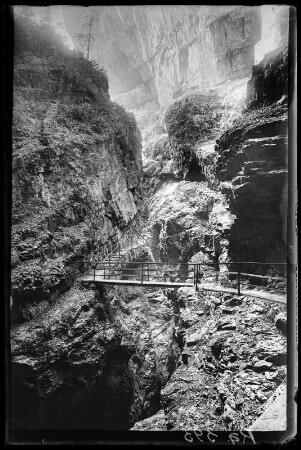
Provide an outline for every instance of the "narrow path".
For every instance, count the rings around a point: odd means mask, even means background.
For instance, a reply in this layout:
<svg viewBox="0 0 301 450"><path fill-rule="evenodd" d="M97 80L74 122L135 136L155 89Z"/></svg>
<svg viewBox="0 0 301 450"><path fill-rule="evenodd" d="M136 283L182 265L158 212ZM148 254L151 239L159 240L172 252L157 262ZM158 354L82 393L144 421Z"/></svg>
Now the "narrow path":
<svg viewBox="0 0 301 450"><path fill-rule="evenodd" d="M168 281L160 282L155 280L151 281L128 280L112 279L104 279L102 275L96 275L94 279L92 274L81 277L81 282L85 284L86 283L92 283L104 285L127 285L132 286L155 287L169 287L173 288L186 287L193 287L193 283L183 282L176 282ZM263 299L280 303L285 304L287 303L287 299L285 295L279 295L261 291L257 290L241 290L241 295L246 296ZM198 291L208 291L229 293L237 296L237 289L207 284L200 283L198 287Z"/></svg>

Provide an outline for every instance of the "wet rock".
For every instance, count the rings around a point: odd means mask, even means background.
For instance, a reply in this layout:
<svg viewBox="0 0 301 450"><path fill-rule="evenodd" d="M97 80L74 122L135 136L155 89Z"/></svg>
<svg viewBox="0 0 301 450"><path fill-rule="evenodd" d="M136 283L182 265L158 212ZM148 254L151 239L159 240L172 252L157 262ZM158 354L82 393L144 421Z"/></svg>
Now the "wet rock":
<svg viewBox="0 0 301 450"><path fill-rule="evenodd" d="M257 362L256 362L254 366L254 371L259 372L264 372L268 370L275 370L271 367L273 367L273 363L266 361L261 360Z"/></svg>
<svg viewBox="0 0 301 450"><path fill-rule="evenodd" d="M191 334L187 333L186 336L186 343L188 347L194 345L199 342L202 338L203 335L202 334L200 331L198 331Z"/></svg>
<svg viewBox="0 0 301 450"><path fill-rule="evenodd" d="M236 297L232 297L226 300L225 299L224 305L227 307L233 307L238 306L242 304L242 298Z"/></svg>
<svg viewBox="0 0 301 450"><path fill-rule="evenodd" d="M271 381L280 380L281 380L283 376L281 372L282 371L278 371L272 372L266 371L265 374L266 379Z"/></svg>
<svg viewBox="0 0 301 450"><path fill-rule="evenodd" d="M217 330L235 330L236 328L236 324L235 320L227 317L221 317L217 323Z"/></svg>
<svg viewBox="0 0 301 450"><path fill-rule="evenodd" d="M209 188L206 182L186 181L171 181L162 185L156 192L149 208L150 212L149 219L152 235L152 251L156 260L161 261L168 261L171 263L176 263L189 260L191 256L200 250L201 243L199 237L208 234L208 219L214 205L214 200L220 197L219 193ZM179 292L185 292L187 305L197 298L192 287Z"/></svg>
<svg viewBox="0 0 301 450"><path fill-rule="evenodd" d="M279 335L273 339L262 340L257 343L255 350L256 355L261 359L265 359L268 363L269 362L278 366L286 364L287 359L287 355L285 339Z"/></svg>

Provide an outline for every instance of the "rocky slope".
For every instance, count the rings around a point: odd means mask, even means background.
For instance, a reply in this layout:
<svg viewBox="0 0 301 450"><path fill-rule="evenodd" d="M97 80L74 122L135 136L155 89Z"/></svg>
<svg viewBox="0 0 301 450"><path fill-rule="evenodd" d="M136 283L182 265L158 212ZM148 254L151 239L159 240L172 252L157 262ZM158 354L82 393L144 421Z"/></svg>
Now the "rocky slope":
<svg viewBox="0 0 301 450"><path fill-rule="evenodd" d="M266 401L272 398L276 388L286 379L286 338L280 325L283 310L285 315L285 307L246 297L234 297L227 295L216 296L204 293L196 294L189 288L180 288L175 294L170 291L169 295L178 307L177 338L182 351L178 366L167 384L161 392L162 409L156 414L135 424L133 430L216 430L246 430L262 411Z"/></svg>
<svg viewBox="0 0 301 450"><path fill-rule="evenodd" d="M85 261L92 251L99 252L104 244L110 245L135 220L139 207L139 188L142 171L140 144L140 134L133 117L125 113L122 107L109 101L107 75L76 53L69 51L47 27L42 27L20 18L16 23L15 46L12 177L12 318L18 320L29 319L33 312L34 303L51 302L68 287L85 267ZM23 308L29 303L29 309Z"/></svg>

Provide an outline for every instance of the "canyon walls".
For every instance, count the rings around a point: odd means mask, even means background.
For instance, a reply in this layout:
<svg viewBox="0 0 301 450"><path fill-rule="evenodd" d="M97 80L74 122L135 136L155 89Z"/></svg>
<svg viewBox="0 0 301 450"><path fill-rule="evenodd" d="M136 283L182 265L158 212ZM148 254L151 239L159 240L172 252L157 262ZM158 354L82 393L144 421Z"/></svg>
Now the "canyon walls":
<svg viewBox="0 0 301 450"><path fill-rule="evenodd" d="M142 172L140 134L133 116L127 114L122 107L109 101L107 78L105 74L79 55L68 50L51 31L24 19L15 22L14 104L13 115L12 198L12 318L20 320L30 318L31 310L23 310L27 302L30 309L36 303L51 302L70 285L85 268L92 251L99 253L105 244L112 245L129 225L134 225L139 208L138 195Z"/></svg>
<svg viewBox="0 0 301 450"><path fill-rule="evenodd" d="M136 423L157 413L163 429L188 429L198 421L211 429L244 429L258 413L258 408L285 378L285 337L272 326L280 310L249 298L200 292L195 294L192 289L150 289L135 287L101 287L82 285L77 278L105 248L110 249L129 228L136 232L144 195L148 202L148 219L143 231L150 239L136 259L149 256L162 263L197 263L207 266L211 282L222 281L222 261L236 260L283 261L286 255L287 175L287 49L282 45L254 66L254 47L262 35L259 8L241 6L209 7L202 6L120 7L99 7L90 54L105 70L61 45L48 27L16 20L12 178L12 323L11 340L13 392L11 421L14 429L129 429ZM76 43L77 7L63 9L64 25ZM144 165L142 174L141 137L134 117L109 98L113 98L134 112L144 132ZM156 417L136 425L136 429L151 429L156 425ZM220 270L218 280L210 271L212 267ZM245 386L254 382L254 394ZM255 265L249 270L261 272ZM244 88L247 92L244 111Z"/></svg>
<svg viewBox="0 0 301 450"><path fill-rule="evenodd" d="M140 126L148 125L150 114L165 106L188 90L206 89L230 79L244 78L251 74L251 68L254 62L254 45L261 39L261 15L258 7L236 6L207 6L146 5L142 6L113 6L93 8L94 23L92 32L94 41L91 45L91 57L107 69L110 81L110 92L113 99L135 113ZM65 27L72 37L75 46L79 47L77 25L81 19L81 7L63 7L63 14Z"/></svg>
<svg viewBox="0 0 301 450"><path fill-rule="evenodd" d="M144 184L148 186L153 199L150 205L149 224L152 228L153 251L161 261L210 262L217 265L229 261L257 261L271 265L246 265L241 268L248 273L284 272L284 268L277 264L286 262L287 242L287 212L288 110L288 68L287 45L267 54L259 64L253 66L252 75L247 84L245 102L246 108L242 110L233 101L226 104L219 90L206 95L198 91L186 95L172 102L165 112L164 117L144 131ZM233 88L239 87L241 82L233 82Z"/></svg>
<svg viewBox="0 0 301 450"><path fill-rule="evenodd" d="M142 170L140 136L134 117L109 99L107 78L104 72L79 55L62 46L61 40L46 25L42 27L25 18L15 19L14 101L13 122L11 266L11 364L10 368L11 404L8 418L12 431L48 429L128 429L135 423L160 409L160 391L174 369L180 352L174 338L175 322L171 301L160 291L154 290L146 294L143 289L83 288L78 277L90 266L93 257L101 257L104 248L110 251L122 234L137 227L141 205L140 197Z"/></svg>
<svg viewBox="0 0 301 450"><path fill-rule="evenodd" d="M232 260L238 260L270 262L285 262L287 247L286 230L287 212L288 116L287 96L288 74L288 58L287 47L268 53L261 62L253 67L252 77L248 84L246 100L248 107L226 132L219 138L217 146L217 176L221 181L222 192L227 193L231 210L236 216L235 222L231 229L230 242L230 252Z"/></svg>

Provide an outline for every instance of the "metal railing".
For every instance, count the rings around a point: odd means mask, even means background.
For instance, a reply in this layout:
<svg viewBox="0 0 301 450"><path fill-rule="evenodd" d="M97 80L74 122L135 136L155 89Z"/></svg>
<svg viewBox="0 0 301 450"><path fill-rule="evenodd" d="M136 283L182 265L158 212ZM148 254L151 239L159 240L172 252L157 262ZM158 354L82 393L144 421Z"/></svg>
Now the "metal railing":
<svg viewBox="0 0 301 450"><path fill-rule="evenodd" d="M197 263L183 263L173 264L139 261L121 261L120 254L116 254L113 259L110 253L107 259L97 264L93 268L93 281L110 280L114 281L119 280L137 281L141 284L158 281L168 284L179 283L190 284L194 286L197 292L204 281L214 282L221 281L222 284L229 283L230 278L236 278L236 284L237 294L241 296L242 278L265 280L278 280L286 282L286 276L264 275L242 271L242 268L247 265L270 266L282 266L286 269L287 263L238 262L227 262L219 263L219 267L224 266L231 270L208 269L213 264ZM236 270L232 270L231 266L237 268Z"/></svg>

